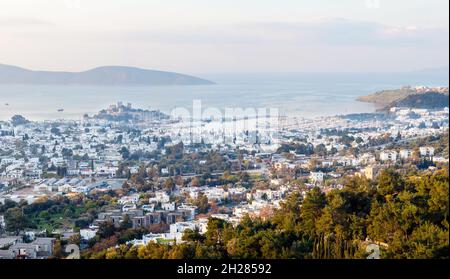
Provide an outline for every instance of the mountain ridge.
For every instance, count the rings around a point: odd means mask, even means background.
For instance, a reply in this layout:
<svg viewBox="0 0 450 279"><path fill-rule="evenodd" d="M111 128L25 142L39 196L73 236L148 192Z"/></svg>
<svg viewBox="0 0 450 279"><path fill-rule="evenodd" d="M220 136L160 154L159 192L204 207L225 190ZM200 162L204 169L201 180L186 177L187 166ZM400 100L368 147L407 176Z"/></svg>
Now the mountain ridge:
<svg viewBox="0 0 450 279"><path fill-rule="evenodd" d="M0 64L0 84L44 84L67 85L91 85L114 86L126 85L147 86L191 85L211 85L216 83L211 81L193 76L179 73L155 70L142 69L137 67L121 66L102 66L80 72L58 71L36 71L12 65Z"/></svg>

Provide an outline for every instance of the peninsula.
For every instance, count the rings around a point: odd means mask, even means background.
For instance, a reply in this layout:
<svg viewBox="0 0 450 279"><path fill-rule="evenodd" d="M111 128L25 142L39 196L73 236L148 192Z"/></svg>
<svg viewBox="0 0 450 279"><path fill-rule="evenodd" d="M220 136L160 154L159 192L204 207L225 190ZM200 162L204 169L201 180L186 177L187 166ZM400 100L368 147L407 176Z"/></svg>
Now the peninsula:
<svg viewBox="0 0 450 279"><path fill-rule="evenodd" d="M448 87L429 87L421 86L415 87L407 86L402 88L394 90L384 90L371 95L359 97L357 100L363 102L373 103L379 106L382 110L389 109L393 107L408 107L432 109L448 107L449 103L448 99L449 97L449 92Z"/></svg>

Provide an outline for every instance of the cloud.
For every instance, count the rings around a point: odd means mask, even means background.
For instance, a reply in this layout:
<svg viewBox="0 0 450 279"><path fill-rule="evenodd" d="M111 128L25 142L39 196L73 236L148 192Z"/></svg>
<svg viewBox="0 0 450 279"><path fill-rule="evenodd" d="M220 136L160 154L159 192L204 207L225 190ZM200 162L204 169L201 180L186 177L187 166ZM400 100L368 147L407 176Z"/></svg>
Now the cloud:
<svg viewBox="0 0 450 279"><path fill-rule="evenodd" d="M321 19L307 22L277 22L255 23L245 23L229 25L203 26L193 26L175 29L124 30L104 32L99 37L106 40L113 40L166 44L232 45L267 44L290 44L308 46L368 46L391 47L401 47L408 46L417 47L440 44L449 45L448 29L429 29L416 26L387 26L374 22L355 21L343 19Z"/></svg>
<svg viewBox="0 0 450 279"><path fill-rule="evenodd" d="M416 46L425 44L444 43L448 43L448 30L440 29L428 29L415 26L400 27L394 26L387 26L374 22L355 21L343 19L323 19L308 22L282 23L270 23L242 25L242 29L246 29L253 30L257 33L263 33L267 39L273 38L280 41L312 45L345 46L400 46L411 45Z"/></svg>
<svg viewBox="0 0 450 279"><path fill-rule="evenodd" d="M258 44L275 45L284 44L308 46L346 47L344 46L359 47L369 46L374 47L405 47L410 46L414 48L441 45L448 46L449 42L448 28L423 28L419 26L389 26L374 22L359 21L337 18L326 18L300 22L263 22L222 25L202 25L166 28L130 29L101 30L94 27L90 30L67 29L42 20L30 18L0 18L0 27L21 27L20 32L16 32L16 36L44 37L48 39L68 36L89 42L116 43L142 43L180 45L253 45L258 46ZM42 28L51 25L52 29Z"/></svg>
<svg viewBox="0 0 450 279"><path fill-rule="evenodd" d="M74 71L97 65L121 64L160 69L190 72L229 71L359 71L396 71L436 66L447 63L449 42L448 29L424 28L420 26L391 26L369 21L360 21L322 18L313 20L297 22L250 22L235 24L195 25L171 27L126 28L116 29L92 25L89 31L81 26L57 26L33 28L24 27L12 28L4 32L0 28L0 60L13 61L9 64L30 65L34 63L41 69L43 63L49 63L50 67L60 67L50 63L71 65Z"/></svg>

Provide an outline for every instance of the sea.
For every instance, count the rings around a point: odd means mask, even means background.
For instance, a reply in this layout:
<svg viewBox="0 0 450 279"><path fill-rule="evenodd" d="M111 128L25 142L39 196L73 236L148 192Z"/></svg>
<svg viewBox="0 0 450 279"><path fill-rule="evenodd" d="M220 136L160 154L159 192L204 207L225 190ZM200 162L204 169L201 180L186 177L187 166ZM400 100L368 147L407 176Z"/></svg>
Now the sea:
<svg viewBox="0 0 450 279"><path fill-rule="evenodd" d="M422 74L418 72L409 73L374 74L360 73L316 73L250 74L203 74L196 75L215 82L215 85L189 86L162 86L154 87L132 86L110 86L46 85L0 85L0 121L7 120L14 115L21 115L33 121L67 119L80 120L84 114L92 115L116 102L131 103L133 107L161 111L169 114L176 108L185 108L192 111L194 101L200 101L203 109L213 108L223 111L228 108L257 109L278 109L281 115L298 117L310 119L318 117L360 113L370 113L376 110L375 105L356 101L357 97L388 89L395 89L405 86L449 86L448 74Z"/></svg>

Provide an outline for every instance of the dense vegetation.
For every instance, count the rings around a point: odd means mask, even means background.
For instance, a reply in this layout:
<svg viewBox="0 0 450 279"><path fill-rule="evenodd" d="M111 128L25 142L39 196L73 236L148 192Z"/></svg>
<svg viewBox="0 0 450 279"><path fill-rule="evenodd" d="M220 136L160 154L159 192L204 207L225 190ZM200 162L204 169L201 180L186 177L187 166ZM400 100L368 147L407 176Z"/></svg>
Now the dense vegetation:
<svg viewBox="0 0 450 279"><path fill-rule="evenodd" d="M326 194L316 188L307 193L305 198L297 192L290 196L272 218L266 220L245 218L235 227L221 220L211 218L208 224L208 231L204 236L194 231L187 231L184 236L186 243L179 245L150 244L145 247L112 244L106 249L85 254L87 258L128 259L190 259L194 258L207 259L261 259L291 258L302 259L324 259L363 258L367 257L366 246L372 242L381 245L381 258L448 258L449 238L448 212L449 208L449 183L448 168L432 173L428 172L412 173L401 175L393 170L385 170L375 182L353 177L348 179L342 190L334 190Z"/></svg>
<svg viewBox="0 0 450 279"><path fill-rule="evenodd" d="M428 109L439 109L444 108L449 106L449 96L444 94L430 92L425 94L419 94L407 96L406 98L396 101L389 105L389 107L408 107Z"/></svg>
<svg viewBox="0 0 450 279"><path fill-rule="evenodd" d="M78 229L86 227L91 224L98 214L100 212L113 204L112 193L101 193L103 194L93 196L89 198L77 195L70 198L64 197L60 197L53 199L43 198L32 204L28 204L24 201L17 203L7 200L4 205L0 205L0 215L4 214L6 221L8 231L19 233L21 231L28 229L35 229L44 230L51 232L56 229Z"/></svg>
<svg viewBox="0 0 450 279"><path fill-rule="evenodd" d="M228 154L215 151L197 151L187 152L182 142L166 148L164 154L148 153L150 154L139 154L139 152L130 154L126 148L122 148L120 152L126 161L118 168L117 177L124 178L130 178L127 168L128 165L137 164L144 159L150 159L152 162L149 166L157 167L157 173L163 176L173 176L190 174L191 175L206 176L226 172L235 172L255 169L255 166L248 161L243 159L243 155L246 151L240 151L236 154L232 153ZM197 149L201 149L206 146L200 143ZM160 138L160 142L164 145L165 141ZM164 175L162 169L168 170Z"/></svg>

